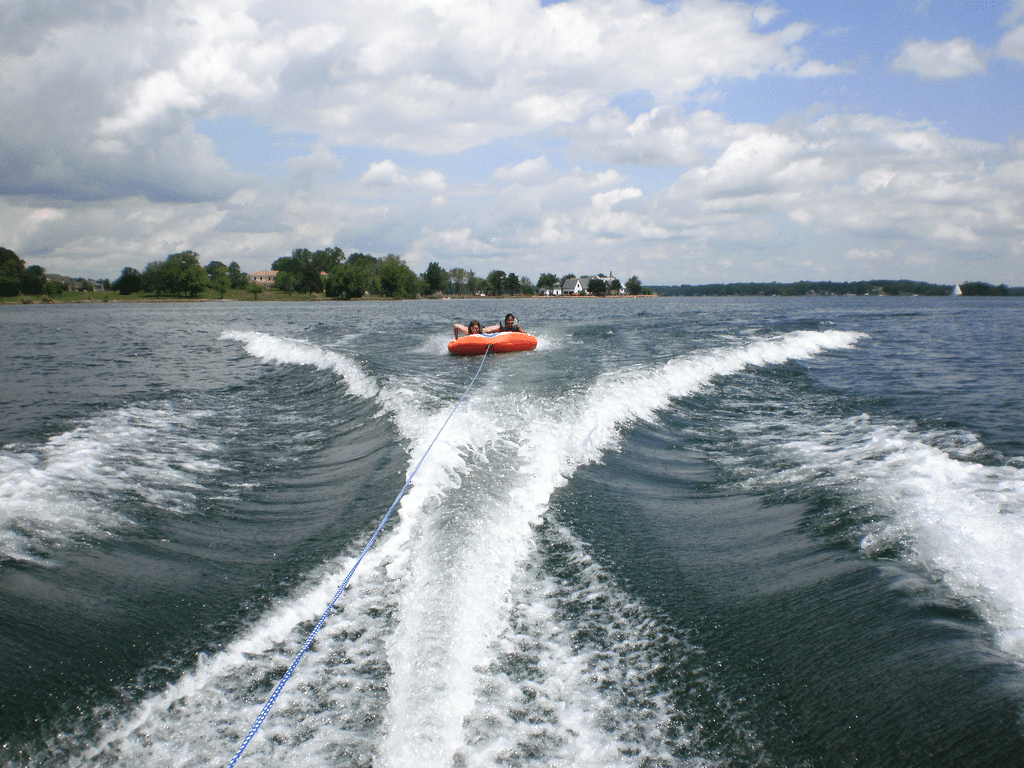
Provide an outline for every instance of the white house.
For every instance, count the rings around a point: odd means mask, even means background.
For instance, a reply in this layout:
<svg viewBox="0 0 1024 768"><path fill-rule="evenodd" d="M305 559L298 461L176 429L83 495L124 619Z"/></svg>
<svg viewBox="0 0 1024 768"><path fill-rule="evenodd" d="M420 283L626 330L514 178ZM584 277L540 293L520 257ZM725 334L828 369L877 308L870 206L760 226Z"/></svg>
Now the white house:
<svg viewBox="0 0 1024 768"><path fill-rule="evenodd" d="M586 283L589 282L589 278L585 276L577 278L571 278L564 281L561 287L561 293L578 295L586 293Z"/></svg>
<svg viewBox="0 0 1024 768"><path fill-rule="evenodd" d="M609 272L609 275L599 274L595 276L584 275L577 278L571 278L563 282L561 289L562 294L584 295L588 294L587 287L591 279L598 279L603 281L610 289L610 285L615 278ZM625 293L625 288L620 286L616 293L621 295Z"/></svg>

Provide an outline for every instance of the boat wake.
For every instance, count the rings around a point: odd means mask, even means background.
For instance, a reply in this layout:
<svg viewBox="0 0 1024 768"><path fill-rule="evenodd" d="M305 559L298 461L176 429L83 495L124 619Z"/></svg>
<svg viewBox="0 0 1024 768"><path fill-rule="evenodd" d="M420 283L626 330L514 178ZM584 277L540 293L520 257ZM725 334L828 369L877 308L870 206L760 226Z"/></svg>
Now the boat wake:
<svg viewBox="0 0 1024 768"><path fill-rule="evenodd" d="M753 468L747 484L751 489L802 488L805 493L823 492L840 495L839 503L831 506L839 526L867 556L902 559L921 568L954 599L972 609L994 628L1000 649L1024 659L1024 573L1019 566L1024 556L1024 468L994 460L976 437L963 431L939 430L924 431L914 426L880 423L866 415L818 423L788 420L774 424L763 419L746 433L746 441L762 443L758 450L746 452L747 457L766 450L763 441L769 433L786 434L786 439L768 441L774 468Z"/></svg>
<svg viewBox="0 0 1024 768"><path fill-rule="evenodd" d="M52 437L42 447L7 446L0 450L0 558L45 563L52 549L70 541L106 535L137 523L146 513L185 515L195 510L195 496L203 481L222 470L222 448L216 440L205 436L201 426L212 412L193 408L181 409L168 402L128 406L90 418L72 430ZM130 516L124 511L129 507L135 511Z"/></svg>
<svg viewBox="0 0 1024 768"><path fill-rule="evenodd" d="M653 420L676 400L747 368L787 363L856 344L860 333L802 332L677 358L659 366L608 372L586 386L554 397L534 398L496 379L481 381L435 444L398 509L397 522L366 557L336 613L327 623L242 760L256 765L465 766L753 765L766 762L761 743L701 661L701 651L686 640L686 628L665 627L588 556L586 545L548 513L552 495L581 468L617 448L630 423ZM61 747L66 765L161 765L165 767L227 762L354 560L354 549L326 563L221 650L199 659L176 683L146 697L129 712L98 711L102 731L85 749ZM353 394L376 401L408 445L410 471L416 465L451 409L451 402L402 380L379 383L349 357L307 342L234 330L221 335L266 364L313 366L339 374ZM730 739L708 741L703 722L732 731Z"/></svg>

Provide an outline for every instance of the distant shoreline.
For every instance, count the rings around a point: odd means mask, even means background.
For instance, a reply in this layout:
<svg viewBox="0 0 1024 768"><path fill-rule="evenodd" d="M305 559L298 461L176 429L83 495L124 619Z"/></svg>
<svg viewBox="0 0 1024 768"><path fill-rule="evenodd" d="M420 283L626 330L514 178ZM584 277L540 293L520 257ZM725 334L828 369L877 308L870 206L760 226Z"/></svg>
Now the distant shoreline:
<svg viewBox="0 0 1024 768"><path fill-rule="evenodd" d="M497 296L458 295L452 296L421 296L411 299L376 296L366 296L355 299L331 299L320 294L306 295L268 295L264 292L259 299L239 297L163 297L130 295L123 296L114 291L87 294L80 292L65 293L57 297L39 296L0 297L0 305L97 304L168 303L251 303L255 301L265 303L308 302L366 302L422 300L477 300L494 299L509 300L516 299L559 300L645 298L658 298L656 294L597 296L572 294L557 296L520 294Z"/></svg>
<svg viewBox="0 0 1024 768"><path fill-rule="evenodd" d="M801 281L785 283L776 282L720 283L696 285L663 286L652 285L646 287L662 296L685 296L690 297L713 296L868 296L951 296L958 287L962 296L1024 296L1024 287L1010 287L1005 284L999 285L976 281L945 285L905 279L893 280L872 280L844 281Z"/></svg>
<svg viewBox="0 0 1024 768"><path fill-rule="evenodd" d="M741 283L665 286L646 286L646 294L600 296L568 294L557 295L523 294L495 296L461 295L434 295L416 297L425 300L533 299L542 300L616 299L627 298L723 298L738 297L793 298L808 297L821 298L923 296L952 297L954 286L903 280L875 280L854 282L802 281L794 283ZM58 304L205 303L230 302L235 303L264 302L399 301L411 300L372 295L346 300L329 298L321 294L288 294L274 290L266 290L254 299L250 290L233 288L224 297L207 295L194 297L160 296L140 294L122 295L115 291L83 292L66 292L58 296L28 296L0 297L1 306ZM971 282L958 284L963 292L955 298L970 297L1024 297L1024 287L997 286L987 283Z"/></svg>

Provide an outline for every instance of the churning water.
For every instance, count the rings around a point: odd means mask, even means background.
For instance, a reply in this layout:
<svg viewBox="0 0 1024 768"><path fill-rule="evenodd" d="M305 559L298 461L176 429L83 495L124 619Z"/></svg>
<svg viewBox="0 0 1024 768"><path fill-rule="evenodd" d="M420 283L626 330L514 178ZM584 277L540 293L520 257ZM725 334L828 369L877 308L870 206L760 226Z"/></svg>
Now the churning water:
<svg viewBox="0 0 1024 768"><path fill-rule="evenodd" d="M3 312L4 422L0 429L0 757L11 766L225 766L413 468L426 456L400 506L239 763L266 766L1024 766L1024 397L1024 306L1018 300L828 298L824 299L649 299L7 307ZM497 318L510 308L540 341L536 352L488 357L476 385L426 453L480 363L446 354L452 320Z"/></svg>

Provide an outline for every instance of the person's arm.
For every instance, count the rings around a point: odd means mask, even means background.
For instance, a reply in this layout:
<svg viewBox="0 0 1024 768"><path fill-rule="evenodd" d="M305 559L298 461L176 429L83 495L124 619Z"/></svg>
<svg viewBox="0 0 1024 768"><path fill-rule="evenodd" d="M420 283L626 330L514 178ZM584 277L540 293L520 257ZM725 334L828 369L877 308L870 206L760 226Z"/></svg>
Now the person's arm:
<svg viewBox="0 0 1024 768"><path fill-rule="evenodd" d="M496 324L482 329L481 333L495 333L501 331L501 324Z"/></svg>
<svg viewBox="0 0 1024 768"><path fill-rule="evenodd" d="M456 340L460 337L460 332L464 335L469 335L469 330L466 326L459 323L454 323L454 335Z"/></svg>

